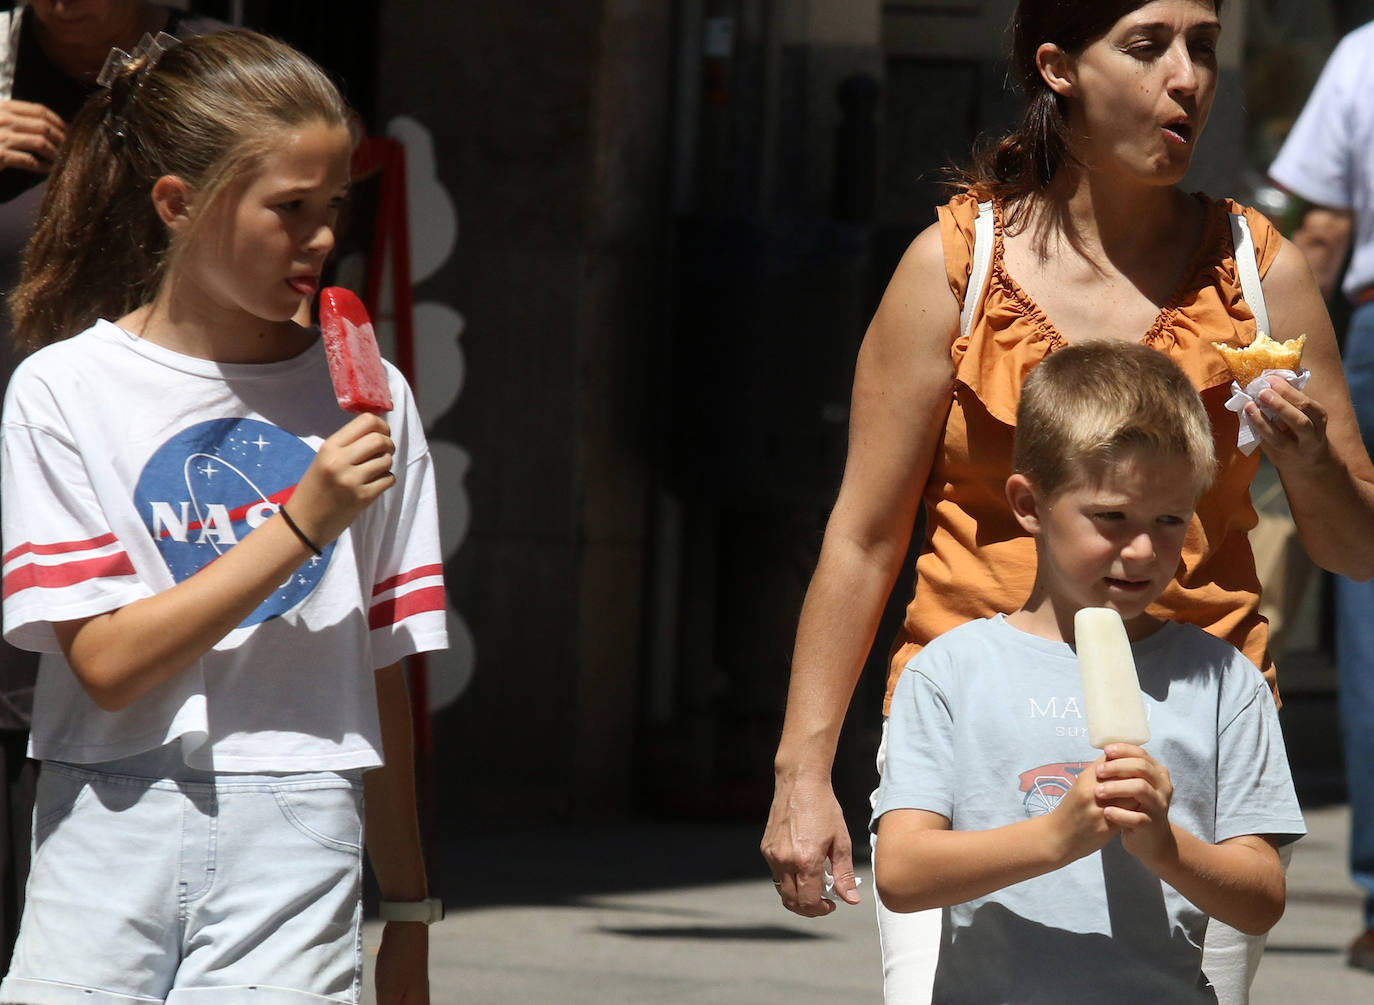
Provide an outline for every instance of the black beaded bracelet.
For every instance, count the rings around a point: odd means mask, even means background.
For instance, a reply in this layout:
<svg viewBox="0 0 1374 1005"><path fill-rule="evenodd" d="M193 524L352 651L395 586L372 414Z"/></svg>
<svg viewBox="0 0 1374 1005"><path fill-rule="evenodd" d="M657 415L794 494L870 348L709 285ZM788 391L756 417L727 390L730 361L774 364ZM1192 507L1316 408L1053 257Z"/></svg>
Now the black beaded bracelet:
<svg viewBox="0 0 1374 1005"><path fill-rule="evenodd" d="M304 533L290 516L286 510L284 505L279 507L278 511L294 534L317 556L322 556L322 550Z"/></svg>

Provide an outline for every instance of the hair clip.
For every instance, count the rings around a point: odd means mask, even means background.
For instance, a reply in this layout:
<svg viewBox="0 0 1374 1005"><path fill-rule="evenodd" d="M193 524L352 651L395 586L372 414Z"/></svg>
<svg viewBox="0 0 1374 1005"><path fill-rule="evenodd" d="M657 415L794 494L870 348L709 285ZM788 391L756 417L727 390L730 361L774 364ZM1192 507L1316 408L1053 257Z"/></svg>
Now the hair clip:
<svg viewBox="0 0 1374 1005"><path fill-rule="evenodd" d="M96 80L97 85L107 87L122 73L126 72L141 61L138 70L144 74L153 67L164 52L178 44L180 40L166 32L159 31L156 36L145 32L132 54L117 47L112 48Z"/></svg>
<svg viewBox="0 0 1374 1005"><path fill-rule="evenodd" d="M110 105L106 114L106 123L116 141L122 142L125 134L124 118L127 108L142 86L148 74L164 52L178 44L180 40L165 32L158 32L156 36L145 32L132 54L117 47L112 48L96 80L97 84L111 90ZM129 74L133 78L120 90L115 89L114 84Z"/></svg>

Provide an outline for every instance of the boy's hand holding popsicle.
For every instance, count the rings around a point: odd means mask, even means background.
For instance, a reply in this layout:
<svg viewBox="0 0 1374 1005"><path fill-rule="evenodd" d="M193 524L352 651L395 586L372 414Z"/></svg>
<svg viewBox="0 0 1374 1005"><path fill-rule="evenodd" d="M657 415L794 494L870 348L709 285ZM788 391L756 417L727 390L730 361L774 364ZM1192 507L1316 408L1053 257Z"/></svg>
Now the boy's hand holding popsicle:
<svg viewBox="0 0 1374 1005"><path fill-rule="evenodd" d="M1120 829L1107 818L1101 800L1097 797L1098 779L1096 772L1105 762L1105 758L1100 758L1092 764L1087 765L1048 816L1057 825L1059 865L1064 865L1098 851L1116 836Z"/></svg>
<svg viewBox="0 0 1374 1005"><path fill-rule="evenodd" d="M1167 815L1173 791L1168 769L1154 760L1142 746L1151 736L1129 639L1119 612L1105 607L1079 609L1074 618L1075 640L1083 686L1090 742L1105 753L1091 768L1096 782L1094 795L1108 823L1122 832L1123 846L1146 863L1176 851Z"/></svg>
<svg viewBox="0 0 1374 1005"><path fill-rule="evenodd" d="M1148 866L1177 856L1174 836L1168 817L1173 790L1168 770L1153 759L1142 747L1124 743L1112 743L1096 761L1085 767L1050 815L1060 825L1059 837L1064 864L1098 851L1119 833L1124 847Z"/></svg>
<svg viewBox="0 0 1374 1005"><path fill-rule="evenodd" d="M1112 743L1105 749L1104 757L1094 764L1098 784L1094 793L1108 822L1121 831L1123 847L1148 865L1157 864L1177 857L1177 845L1168 817L1174 787L1168 769L1157 762L1141 747L1125 743Z"/></svg>

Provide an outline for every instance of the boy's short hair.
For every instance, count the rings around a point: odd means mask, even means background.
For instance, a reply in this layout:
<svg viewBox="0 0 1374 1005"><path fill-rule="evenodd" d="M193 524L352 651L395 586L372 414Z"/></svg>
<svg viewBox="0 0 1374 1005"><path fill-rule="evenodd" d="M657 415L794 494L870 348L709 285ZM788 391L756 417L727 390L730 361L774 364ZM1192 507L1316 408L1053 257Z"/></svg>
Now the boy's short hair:
<svg viewBox="0 0 1374 1005"><path fill-rule="evenodd" d="M1040 492L1050 496L1083 482L1100 480L1108 467L1133 450L1141 449L1183 460L1192 471L1199 496L1210 486L1216 474L1216 459L1210 421L1199 396L1184 373L1165 354L1142 345L1108 340L1096 340L1060 348L1032 369L1025 382L1019 403L1013 450L1013 472L1025 475Z"/></svg>

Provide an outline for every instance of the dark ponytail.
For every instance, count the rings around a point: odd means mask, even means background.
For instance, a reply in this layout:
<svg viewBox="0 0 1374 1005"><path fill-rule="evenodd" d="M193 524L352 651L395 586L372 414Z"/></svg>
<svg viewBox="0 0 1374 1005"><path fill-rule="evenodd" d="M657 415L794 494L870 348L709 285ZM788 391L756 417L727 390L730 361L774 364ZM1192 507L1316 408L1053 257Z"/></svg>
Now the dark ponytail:
<svg viewBox="0 0 1374 1005"><path fill-rule="evenodd" d="M1028 96L1020 127L994 144L980 143L973 152L973 167L963 185L1011 204L1019 202L1024 196L1044 190L1064 163L1073 159L1068 144L1066 118L1061 106L1061 99L1046 86Z"/></svg>
<svg viewBox="0 0 1374 1005"><path fill-rule="evenodd" d="M99 317L118 318L151 299L156 289L160 262L167 247L167 231L155 213L150 195L153 178L141 178L107 123L111 91L103 89L88 100L71 125L52 172L36 226L24 253L21 281L9 299L14 338L21 350L30 351L84 329Z"/></svg>

